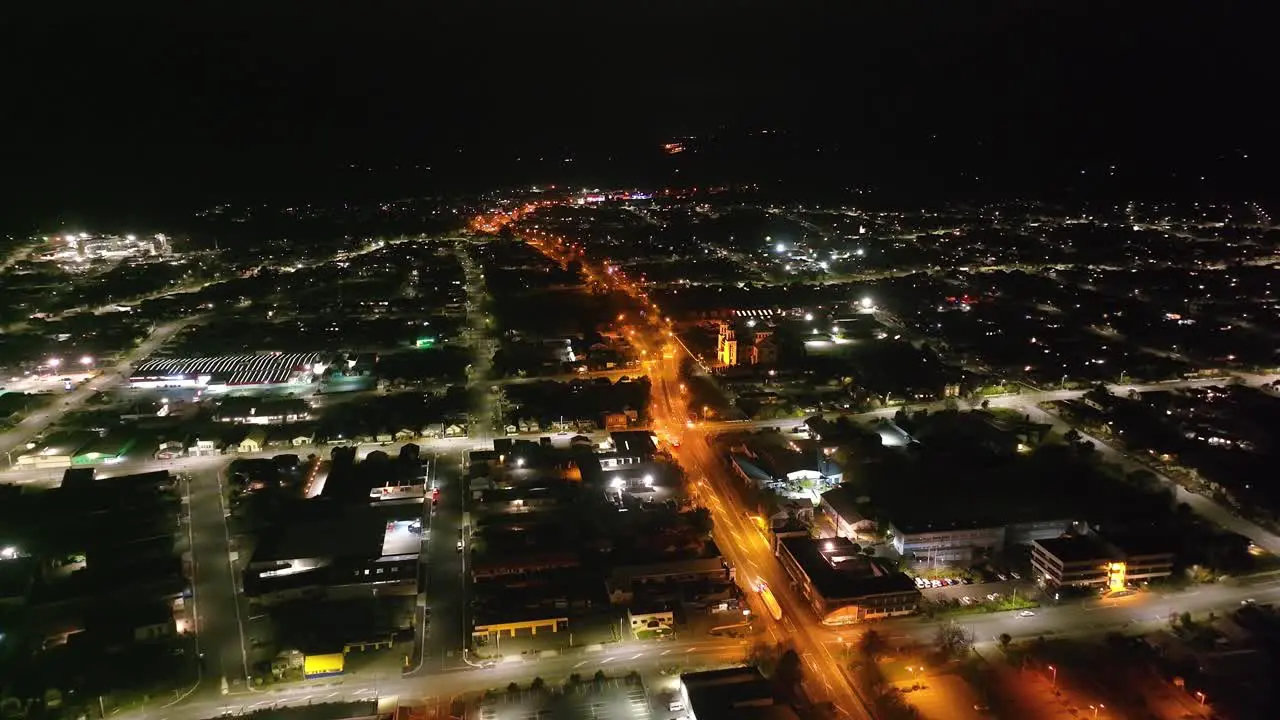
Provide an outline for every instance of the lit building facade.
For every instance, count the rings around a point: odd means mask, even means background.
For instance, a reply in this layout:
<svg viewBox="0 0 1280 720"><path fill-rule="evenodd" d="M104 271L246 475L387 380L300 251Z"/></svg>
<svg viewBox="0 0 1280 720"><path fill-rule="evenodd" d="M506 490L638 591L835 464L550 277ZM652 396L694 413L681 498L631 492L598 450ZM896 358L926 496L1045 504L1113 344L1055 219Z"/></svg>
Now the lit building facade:
<svg viewBox="0 0 1280 720"><path fill-rule="evenodd" d="M1129 552L1119 545L1093 535L1085 535L1032 541L1031 563L1037 582L1048 588L1102 588L1114 591L1122 590L1128 586L1171 575L1174 559L1173 552L1132 546Z"/></svg>

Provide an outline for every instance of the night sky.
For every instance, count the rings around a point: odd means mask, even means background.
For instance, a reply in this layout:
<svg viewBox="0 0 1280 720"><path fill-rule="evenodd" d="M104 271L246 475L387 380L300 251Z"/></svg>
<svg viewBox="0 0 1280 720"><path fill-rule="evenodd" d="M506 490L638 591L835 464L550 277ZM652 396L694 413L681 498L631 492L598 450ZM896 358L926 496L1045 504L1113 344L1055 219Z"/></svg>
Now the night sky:
<svg viewBox="0 0 1280 720"><path fill-rule="evenodd" d="M687 176L888 188L906 200L1027 192L1050 196L1084 190L1266 199L1275 193L1271 19L1207 3L995 2L981 3L823 3L864 8L817 11L805 3L694 2L562 4L455 3L469 10L407 11L409 5L351 4L344 14L321 2L222 14L126 12L118 2L83 11L44 9L0 23L5 100L0 107L8 218L37 218L60 213L161 213L203 201L462 189L538 181L622 183L664 179L657 144L676 135L702 138L704 158L688 160ZM780 132L767 140L745 138L763 128Z"/></svg>

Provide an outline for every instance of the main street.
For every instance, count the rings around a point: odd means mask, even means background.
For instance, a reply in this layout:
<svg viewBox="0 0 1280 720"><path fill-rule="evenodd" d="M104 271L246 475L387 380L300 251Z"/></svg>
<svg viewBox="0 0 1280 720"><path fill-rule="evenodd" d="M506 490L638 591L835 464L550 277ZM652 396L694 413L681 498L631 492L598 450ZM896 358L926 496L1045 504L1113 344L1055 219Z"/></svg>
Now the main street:
<svg viewBox="0 0 1280 720"><path fill-rule="evenodd" d="M843 717L868 718L872 717L851 684L845 665L824 641L824 631L774 558L769 541L749 519L749 515L723 466L717 461L701 434L695 432L673 453L684 468L698 496L712 511L717 546L738 572L740 584L750 586L762 580L769 585L783 611L776 619L754 594L750 602L758 628L777 643L791 646L805 665L805 687L814 700L831 702ZM670 320L662 319L660 307L650 301L641 289L621 273L604 272L598 274L609 281L614 290L630 298L648 321L628 321L625 315L620 320L627 323L625 329L644 359L643 364L651 383L650 413L654 429L661 437L684 428L688 410L684 395L679 389L679 368ZM573 259L584 260L554 241L539 241L534 245L563 266Z"/></svg>

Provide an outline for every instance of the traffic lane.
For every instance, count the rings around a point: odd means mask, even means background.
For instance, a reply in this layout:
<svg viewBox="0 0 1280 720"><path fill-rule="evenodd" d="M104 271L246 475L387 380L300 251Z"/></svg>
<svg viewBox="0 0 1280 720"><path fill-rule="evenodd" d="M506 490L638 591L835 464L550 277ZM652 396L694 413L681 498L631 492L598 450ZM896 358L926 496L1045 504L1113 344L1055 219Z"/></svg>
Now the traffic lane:
<svg viewBox="0 0 1280 720"><path fill-rule="evenodd" d="M1268 577L1237 585L1207 585L1176 593L1143 592L1117 599L1090 598L1083 601L1043 606L1034 610L1032 616L1022 616L1020 611L956 616L934 620L915 618L888 620L873 624L829 628L829 642L836 642L867 630L875 630L889 637L931 643L939 627L953 622L972 631L979 641L993 640L1006 633L1015 638L1103 633L1111 630L1158 625L1181 613L1203 614L1211 611L1224 613L1240 607L1241 601L1252 600L1263 604L1280 602L1280 578Z"/></svg>
<svg viewBox="0 0 1280 720"><path fill-rule="evenodd" d="M202 649L206 654L206 678L219 682L224 677L231 683L242 682L248 676L248 665L241 627L238 581L232 570L225 511L218 469L193 474L191 481L190 519L192 524L194 571L200 618L198 627Z"/></svg>
<svg viewBox="0 0 1280 720"><path fill-rule="evenodd" d="M790 579L776 561L767 540L761 536L758 526L748 521L735 488L719 467L706 463L709 452L703 443L695 442L686 456L711 480L712 487L723 500L713 503L719 510L714 510L717 530L724 528L733 542L723 542L721 547L742 572L747 568L758 575L750 580L763 580L768 584L783 610L783 618L774 625L766 610L764 614L768 633L778 641L789 639L797 651L814 670L809 691L826 691L826 696L850 717L869 717L869 713L845 673L846 668L823 642L825 637L822 627L807 609L807 605L790 585Z"/></svg>
<svg viewBox="0 0 1280 720"><path fill-rule="evenodd" d="M223 696L207 691L193 695L188 701L164 709L149 709L127 714L121 714L121 718L164 718L168 720L199 720L230 714L245 714L274 707L399 697L402 703L419 699L504 689L511 682L526 684L538 676L554 685L576 673L586 681L599 669L614 678L635 671L645 676L651 689L662 690L672 688L678 676L661 674L673 666L717 668L739 664L745 660L749 651L749 643L739 641L731 643L695 643L656 642L624 644L611 652L581 653L505 663L489 668L460 667L441 673L409 677L394 675L331 678L263 692L237 692Z"/></svg>
<svg viewBox="0 0 1280 720"><path fill-rule="evenodd" d="M424 631L422 672L432 672L463 663L463 652L468 639L465 632L467 625L466 586L464 553L457 550L457 543L461 535L465 484L459 467L451 464L447 466L438 466L434 481L440 492L437 504L432 508L428 499L426 507L429 517L425 534L427 546L425 575L426 579L425 600L429 614Z"/></svg>

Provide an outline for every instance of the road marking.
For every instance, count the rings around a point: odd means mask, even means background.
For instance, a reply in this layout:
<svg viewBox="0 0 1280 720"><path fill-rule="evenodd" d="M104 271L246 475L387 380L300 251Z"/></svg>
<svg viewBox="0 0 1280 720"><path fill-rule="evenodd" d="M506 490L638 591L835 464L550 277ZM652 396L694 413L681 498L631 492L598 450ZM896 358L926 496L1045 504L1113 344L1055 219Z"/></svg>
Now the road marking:
<svg viewBox="0 0 1280 720"><path fill-rule="evenodd" d="M638 653L629 658L632 660L642 657L644 653Z"/></svg>
<svg viewBox="0 0 1280 720"><path fill-rule="evenodd" d="M690 653L696 650L697 648L696 646L690 648L685 651L687 653L685 654Z"/></svg>
<svg viewBox="0 0 1280 720"><path fill-rule="evenodd" d="M618 658L614 657L609 657L601 661L601 664L606 664Z"/></svg>
<svg viewBox="0 0 1280 720"><path fill-rule="evenodd" d="M574 670L575 669L580 667L588 662L584 660L572 666Z"/></svg>
<svg viewBox="0 0 1280 720"><path fill-rule="evenodd" d="M659 654L663 656L670 654L671 650L666 650Z"/></svg>

